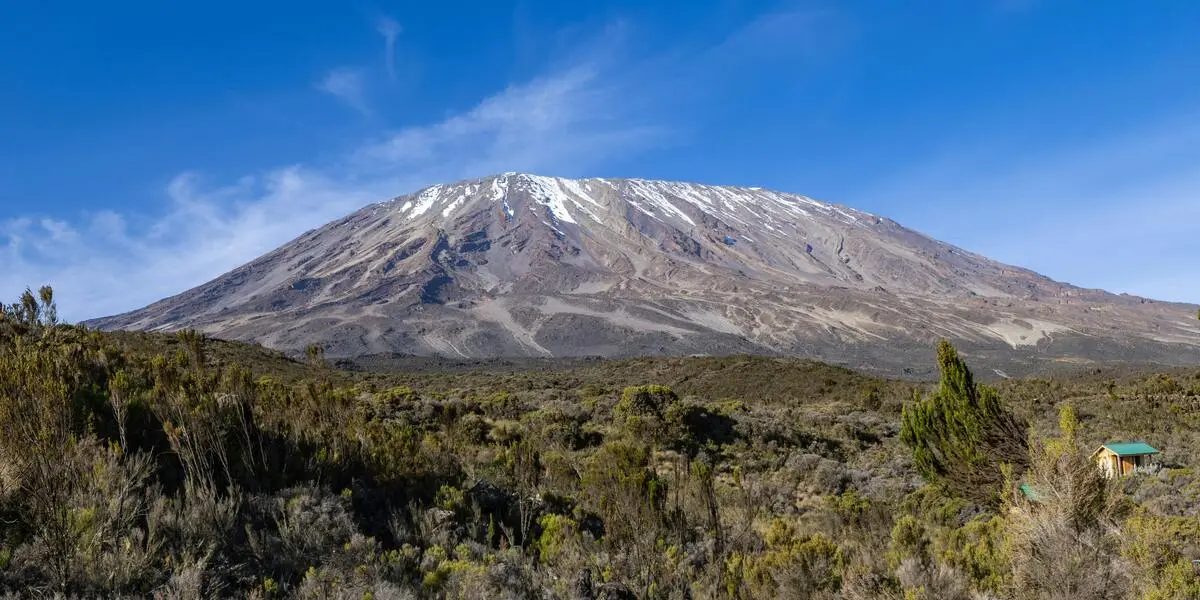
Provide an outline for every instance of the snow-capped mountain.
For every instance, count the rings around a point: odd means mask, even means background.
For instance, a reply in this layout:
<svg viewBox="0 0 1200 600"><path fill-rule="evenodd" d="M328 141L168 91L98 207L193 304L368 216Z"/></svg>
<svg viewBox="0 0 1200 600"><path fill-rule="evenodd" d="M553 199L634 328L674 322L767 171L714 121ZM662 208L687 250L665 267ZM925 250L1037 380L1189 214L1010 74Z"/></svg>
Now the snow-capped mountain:
<svg viewBox="0 0 1200 600"><path fill-rule="evenodd" d="M1195 308L1078 288L938 242L885 218L796 195L767 190L644 180L566 179L511 173L430 188L368 207L312 232L207 284L143 309L96 322L100 327L157 330L194 328L222 337L253 341L288 350L321 343L330 357L392 352L453 357L609 356L762 353L809 356L887 372L929 363L931 343L944 336L991 366L1013 374L1034 370L1046 362L1129 360L1195 364L1200 358L1200 329Z"/></svg>

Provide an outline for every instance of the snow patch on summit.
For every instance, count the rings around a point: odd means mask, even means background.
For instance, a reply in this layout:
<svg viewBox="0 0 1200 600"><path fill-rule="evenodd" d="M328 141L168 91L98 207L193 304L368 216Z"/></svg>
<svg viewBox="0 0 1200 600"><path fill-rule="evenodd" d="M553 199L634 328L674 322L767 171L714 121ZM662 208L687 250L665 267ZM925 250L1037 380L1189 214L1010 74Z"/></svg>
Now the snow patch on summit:
<svg viewBox="0 0 1200 600"><path fill-rule="evenodd" d="M526 183L527 190L538 204L548 207L554 218L559 221L577 224L574 218L567 209L568 198L557 185L554 178L529 175L522 175L521 180Z"/></svg>
<svg viewBox="0 0 1200 600"><path fill-rule="evenodd" d="M460 206L469 198L475 195L478 190L478 186L475 184L471 184L466 187L464 191L457 196L455 200L447 205L442 212L442 217L447 218Z"/></svg>
<svg viewBox="0 0 1200 600"><path fill-rule="evenodd" d="M690 226L695 226L695 221L677 207L664 195L652 186L640 180L632 180L630 185L642 198L649 201L654 208L658 209L667 214L676 217L685 222ZM648 211L639 204L638 207L651 216L655 216L652 212Z"/></svg>
<svg viewBox="0 0 1200 600"><path fill-rule="evenodd" d="M492 201L500 201L507 216L507 220L511 221L514 217L514 212L507 199L508 191L508 175L502 175L492 179L491 184L491 197Z"/></svg>
<svg viewBox="0 0 1200 600"><path fill-rule="evenodd" d="M439 184L426 189L418 194L415 205L409 214L410 218L416 217L422 215L430 209L439 198L445 186Z"/></svg>

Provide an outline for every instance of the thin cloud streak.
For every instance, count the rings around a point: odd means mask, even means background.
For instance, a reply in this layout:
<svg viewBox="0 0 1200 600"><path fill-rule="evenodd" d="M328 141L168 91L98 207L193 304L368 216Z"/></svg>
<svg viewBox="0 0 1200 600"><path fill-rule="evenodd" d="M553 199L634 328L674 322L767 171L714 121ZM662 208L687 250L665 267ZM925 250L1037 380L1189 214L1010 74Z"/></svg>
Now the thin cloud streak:
<svg viewBox="0 0 1200 600"><path fill-rule="evenodd" d="M351 108L364 115L370 116L370 111L365 99L365 77L361 70L348 67L342 67L330 71L317 84L318 89L332 96Z"/></svg>
<svg viewBox="0 0 1200 600"><path fill-rule="evenodd" d="M397 39L403 30L399 22L387 16L381 16L377 21L377 31L385 40L385 62L389 79L393 82L397 81L396 66L396 43Z"/></svg>

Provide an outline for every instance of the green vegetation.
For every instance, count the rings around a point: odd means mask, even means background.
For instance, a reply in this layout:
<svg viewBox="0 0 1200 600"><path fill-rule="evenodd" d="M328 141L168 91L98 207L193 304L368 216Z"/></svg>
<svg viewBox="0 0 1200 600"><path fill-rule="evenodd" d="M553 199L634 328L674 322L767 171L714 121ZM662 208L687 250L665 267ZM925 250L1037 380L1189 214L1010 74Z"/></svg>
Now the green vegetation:
<svg viewBox="0 0 1200 600"><path fill-rule="evenodd" d="M997 506L1003 492L1003 467L1013 469L1018 477L1029 463L1025 437L1026 425L1003 406L995 390L987 386L976 384L965 362L948 342L942 341L937 355L941 376L938 390L929 397L907 406L902 413L901 439L913 450L915 467L926 480L944 486L950 494Z"/></svg>
<svg viewBox="0 0 1200 600"><path fill-rule="evenodd" d="M1200 371L1147 374L1083 373L1070 377L1005 381L992 388L976 384L963 358L946 343L937 351L943 377L937 386L879 380L807 361L746 357L600 361L556 369L382 372L341 370L314 347L299 361L252 346L208 339L196 332L165 335L96 332L59 323L49 288L0 309L0 596L339 598L848 598L852 599L1111 598L1183 599L1200 595L1192 560L1200 557L1200 463ZM1163 467L1114 482L1102 478L1087 456L1100 441L1143 438L1162 450ZM1017 490L1022 483L1038 491L1034 502Z"/></svg>

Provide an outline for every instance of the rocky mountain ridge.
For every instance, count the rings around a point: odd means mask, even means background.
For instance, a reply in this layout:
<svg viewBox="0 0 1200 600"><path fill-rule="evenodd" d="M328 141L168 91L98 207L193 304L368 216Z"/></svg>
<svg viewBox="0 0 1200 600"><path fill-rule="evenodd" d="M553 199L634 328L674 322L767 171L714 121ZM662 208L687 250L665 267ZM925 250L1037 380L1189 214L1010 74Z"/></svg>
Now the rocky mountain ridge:
<svg viewBox="0 0 1200 600"><path fill-rule="evenodd" d="M760 189L629 179L568 179L510 173L426 189L370 206L313 231L213 281L140 310L96 321L98 327L149 330L193 329L291 351L317 342L330 357L386 353L469 358L715 354L744 353L802 355L889 374L926 365L932 342L945 336L998 373L1017 375L1049 363L1078 364L1130 361L1194 364L1200 361L1200 328L1195 307L1078 288L936 241L886 218L792 194Z"/></svg>

